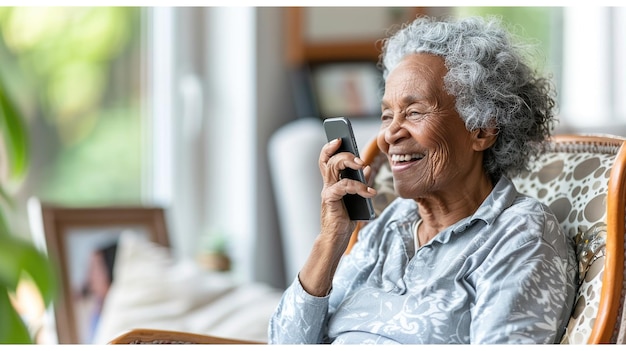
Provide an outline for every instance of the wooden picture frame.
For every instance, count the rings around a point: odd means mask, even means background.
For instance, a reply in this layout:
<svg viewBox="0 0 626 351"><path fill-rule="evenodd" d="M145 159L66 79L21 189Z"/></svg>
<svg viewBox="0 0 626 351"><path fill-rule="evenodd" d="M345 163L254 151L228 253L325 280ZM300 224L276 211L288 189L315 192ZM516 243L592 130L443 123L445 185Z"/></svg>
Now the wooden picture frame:
<svg viewBox="0 0 626 351"><path fill-rule="evenodd" d="M119 236L126 231L132 231L145 235L151 240L164 246L169 246L169 241L164 209L159 207L93 207L83 208L65 207L39 203L40 236L44 236L45 248L52 263L57 266L60 290L52 306L58 344L90 344L89 325L92 321L85 318L92 311L87 309L89 299L93 300L97 290L92 279L96 271L90 271L92 262L106 263L110 274L115 254L111 255L103 252L114 252ZM32 209L29 209L30 216L33 217Z"/></svg>
<svg viewBox="0 0 626 351"><path fill-rule="evenodd" d="M381 72L374 63L367 61L354 61L352 62L337 62L314 65L311 68L311 90L321 118L323 119L333 117L363 118L380 117L380 103L384 86Z"/></svg>

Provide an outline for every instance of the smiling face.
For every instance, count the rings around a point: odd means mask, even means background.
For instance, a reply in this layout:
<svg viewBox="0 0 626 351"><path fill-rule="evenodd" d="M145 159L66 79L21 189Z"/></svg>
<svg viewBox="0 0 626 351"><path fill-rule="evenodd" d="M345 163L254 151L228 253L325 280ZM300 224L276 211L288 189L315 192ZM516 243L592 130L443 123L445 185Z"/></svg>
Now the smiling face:
<svg viewBox="0 0 626 351"><path fill-rule="evenodd" d="M381 128L377 138L378 147L387 154L393 174L396 190L400 196L406 198L459 197L459 192L467 191L467 185L473 182L484 181L487 176L482 169L482 151L488 146L480 141L479 131L469 132L455 109L455 98L447 93L444 87L443 78L448 71L441 57L428 54L413 54L405 58L389 75L385 83L385 93L382 100Z"/></svg>

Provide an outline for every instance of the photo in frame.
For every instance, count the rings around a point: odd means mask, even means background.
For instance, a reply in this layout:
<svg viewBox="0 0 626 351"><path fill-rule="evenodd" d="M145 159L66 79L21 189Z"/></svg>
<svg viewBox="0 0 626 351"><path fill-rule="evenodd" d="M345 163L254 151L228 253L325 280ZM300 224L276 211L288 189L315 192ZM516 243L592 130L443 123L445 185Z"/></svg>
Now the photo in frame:
<svg viewBox="0 0 626 351"><path fill-rule="evenodd" d="M38 207L29 203L29 216L38 217L40 233L33 233L45 241L45 249L51 262L57 268L60 290L51 308L54 318L56 338L59 344L90 344L93 331L97 326L101 305L114 278L113 271L117 242L122 233L130 231L146 237L155 242L169 247L168 231L166 226L164 209L157 207L98 207L78 208L57 206L37 203Z"/></svg>
<svg viewBox="0 0 626 351"><path fill-rule="evenodd" d="M339 116L351 118L366 118L380 115L380 104L382 96L383 86L382 73L373 62L339 62L315 65L311 69L312 92L322 119Z"/></svg>

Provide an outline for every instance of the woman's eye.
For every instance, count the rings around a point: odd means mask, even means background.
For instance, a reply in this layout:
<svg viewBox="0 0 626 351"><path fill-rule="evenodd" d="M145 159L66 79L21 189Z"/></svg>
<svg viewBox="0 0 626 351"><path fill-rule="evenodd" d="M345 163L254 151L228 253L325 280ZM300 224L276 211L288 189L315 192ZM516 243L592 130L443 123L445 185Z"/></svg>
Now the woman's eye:
<svg viewBox="0 0 626 351"><path fill-rule="evenodd" d="M425 114L421 112L416 110L410 110L412 111L408 111L407 115L410 117L414 118L418 118L424 115Z"/></svg>

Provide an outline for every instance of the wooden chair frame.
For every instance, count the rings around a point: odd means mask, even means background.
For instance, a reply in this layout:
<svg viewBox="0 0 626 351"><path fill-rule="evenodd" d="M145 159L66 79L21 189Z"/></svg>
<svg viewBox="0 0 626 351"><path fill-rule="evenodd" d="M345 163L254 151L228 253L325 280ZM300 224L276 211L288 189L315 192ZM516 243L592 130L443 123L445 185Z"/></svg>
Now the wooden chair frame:
<svg viewBox="0 0 626 351"><path fill-rule="evenodd" d="M134 329L115 338L108 343L111 344L262 344L262 343L245 340L218 337L194 333L183 332L153 329L138 328Z"/></svg>

